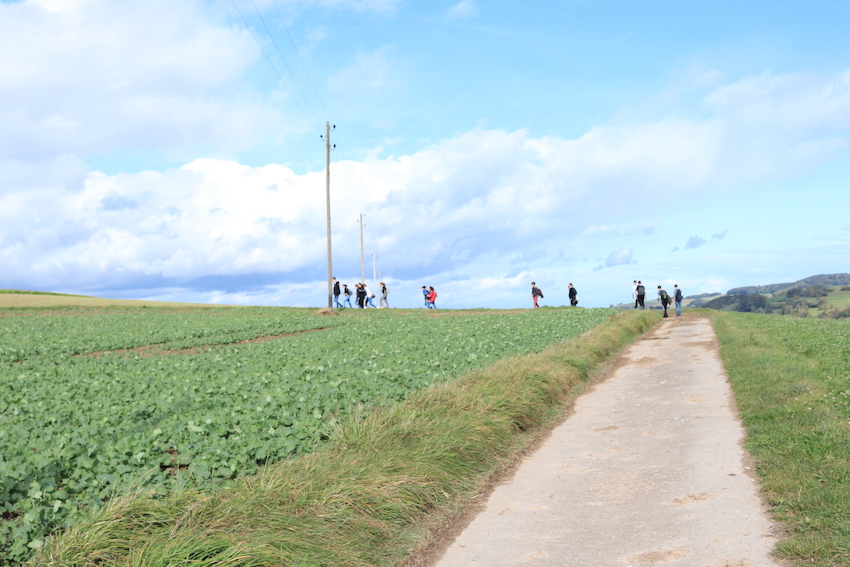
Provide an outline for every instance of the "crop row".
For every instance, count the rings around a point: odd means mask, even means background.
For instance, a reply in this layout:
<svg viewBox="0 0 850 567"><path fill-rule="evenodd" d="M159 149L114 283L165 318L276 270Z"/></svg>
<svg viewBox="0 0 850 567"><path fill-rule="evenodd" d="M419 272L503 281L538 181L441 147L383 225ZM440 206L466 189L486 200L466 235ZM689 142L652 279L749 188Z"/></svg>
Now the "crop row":
<svg viewBox="0 0 850 567"><path fill-rule="evenodd" d="M423 313L377 311L324 319L290 311L266 309L247 315L241 310L207 317L211 328L204 330L203 315L167 313L92 314L93 322L75 322L73 332L56 326L57 319L75 321L89 317L8 317L1 323L27 355L0 363L0 456L0 512L6 520L0 524L0 544L14 561L41 544L43 535L58 526L69 525L122 486L141 485L165 493L179 481L203 489L255 471L261 464L309 451L327 435L329 419L356 406L401 401L408 393L511 355L537 351L554 342L579 335L609 318L610 310L570 309L498 314L478 313L433 317ZM171 345L211 344L211 336L232 344L233 339L318 326L329 328L263 343L222 346L194 354L148 357L115 353L92 357L69 356L81 352L131 347L148 343L152 336ZM21 336L54 336L60 344L30 345ZM174 315L177 328L153 331ZM132 325L139 325L141 339L133 340ZM105 336L114 333L122 337L119 341ZM191 325L179 326L181 320L193 321Z"/></svg>

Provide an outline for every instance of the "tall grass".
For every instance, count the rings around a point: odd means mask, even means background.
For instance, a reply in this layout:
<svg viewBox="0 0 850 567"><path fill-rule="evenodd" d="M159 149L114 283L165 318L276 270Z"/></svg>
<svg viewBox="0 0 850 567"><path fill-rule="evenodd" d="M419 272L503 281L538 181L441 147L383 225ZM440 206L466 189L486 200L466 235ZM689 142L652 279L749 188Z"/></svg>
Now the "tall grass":
<svg viewBox="0 0 850 567"><path fill-rule="evenodd" d="M532 439L541 428L553 422L603 361L658 321L657 313L626 312L577 339L559 344L537 354L512 358L409 397L406 402L368 412L360 411L334 424L329 442L313 453L269 466L232 487L211 493L181 491L161 500L143 492L114 499L90 519L49 542L30 563L40 566L177 566L369 566L398 565L428 540L436 518L448 516Z"/></svg>
<svg viewBox="0 0 850 567"><path fill-rule="evenodd" d="M797 565L816 566L850 566L850 321L817 320L765 315L712 312L711 317L721 344L721 355L726 366L747 433L747 446L756 461L762 489L776 519L787 527L789 534L777 547L777 553Z"/></svg>

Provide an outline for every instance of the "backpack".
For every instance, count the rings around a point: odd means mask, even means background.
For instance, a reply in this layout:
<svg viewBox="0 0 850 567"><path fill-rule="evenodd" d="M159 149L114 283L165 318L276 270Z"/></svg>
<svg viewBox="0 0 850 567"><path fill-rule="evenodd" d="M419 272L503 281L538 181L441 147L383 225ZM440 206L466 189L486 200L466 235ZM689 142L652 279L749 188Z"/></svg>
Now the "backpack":
<svg viewBox="0 0 850 567"><path fill-rule="evenodd" d="M677 301L681 301L682 299L682 293L681 289L677 289L675 293L675 300Z"/></svg>
<svg viewBox="0 0 850 567"><path fill-rule="evenodd" d="M666 291L662 289L661 294L661 299L662 303L666 305L667 304L669 303L669 297Z"/></svg>
<svg viewBox="0 0 850 567"><path fill-rule="evenodd" d="M645 288L643 285L639 285L636 290L638 295L645 295Z"/></svg>

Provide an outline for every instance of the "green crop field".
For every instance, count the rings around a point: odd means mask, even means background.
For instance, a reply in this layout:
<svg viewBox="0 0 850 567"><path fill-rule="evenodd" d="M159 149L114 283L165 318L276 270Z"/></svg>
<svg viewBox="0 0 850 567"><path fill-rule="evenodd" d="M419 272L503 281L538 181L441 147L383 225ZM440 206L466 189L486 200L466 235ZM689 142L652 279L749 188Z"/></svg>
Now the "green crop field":
<svg viewBox="0 0 850 567"><path fill-rule="evenodd" d="M576 337L610 318L611 309L549 309L515 312L348 311L337 317L318 317L314 311L277 308L74 308L0 310L0 478L0 549L8 565L18 564L53 531L73 524L122 488L144 486L165 495L178 485L204 490L257 471L259 466L310 450L327 438L330 420L355 408L396 402L413 392L512 355L536 352L560 340Z"/></svg>

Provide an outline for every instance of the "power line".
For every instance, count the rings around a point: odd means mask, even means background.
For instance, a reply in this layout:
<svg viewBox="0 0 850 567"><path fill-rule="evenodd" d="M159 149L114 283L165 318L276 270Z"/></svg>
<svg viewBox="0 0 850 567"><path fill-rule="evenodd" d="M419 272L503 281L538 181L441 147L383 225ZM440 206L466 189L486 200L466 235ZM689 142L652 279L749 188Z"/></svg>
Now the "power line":
<svg viewBox="0 0 850 567"><path fill-rule="evenodd" d="M313 110L306 96L298 83L298 82L285 60L283 55L262 15L256 5L255 1L251 0L251 2L254 7L256 12L268 34L286 69L304 100L305 103L310 110L317 123L321 123Z"/></svg>
<svg viewBox="0 0 850 567"><path fill-rule="evenodd" d="M302 113L308 121L311 121L310 117L304 110L297 98L291 90L286 82L276 68L264 49L243 15L236 5L235 0L230 0L242 20L245 26L251 34L255 42L258 46L275 73L290 95ZM321 135L321 129L314 122L313 127L316 127Z"/></svg>
<svg viewBox="0 0 850 567"><path fill-rule="evenodd" d="M287 34L299 60L303 69L304 70L316 96L325 112L326 116L330 116L330 114L325 106L305 65L298 49L285 23L285 21L275 0L273 0L273 4L280 18L282 24Z"/></svg>

